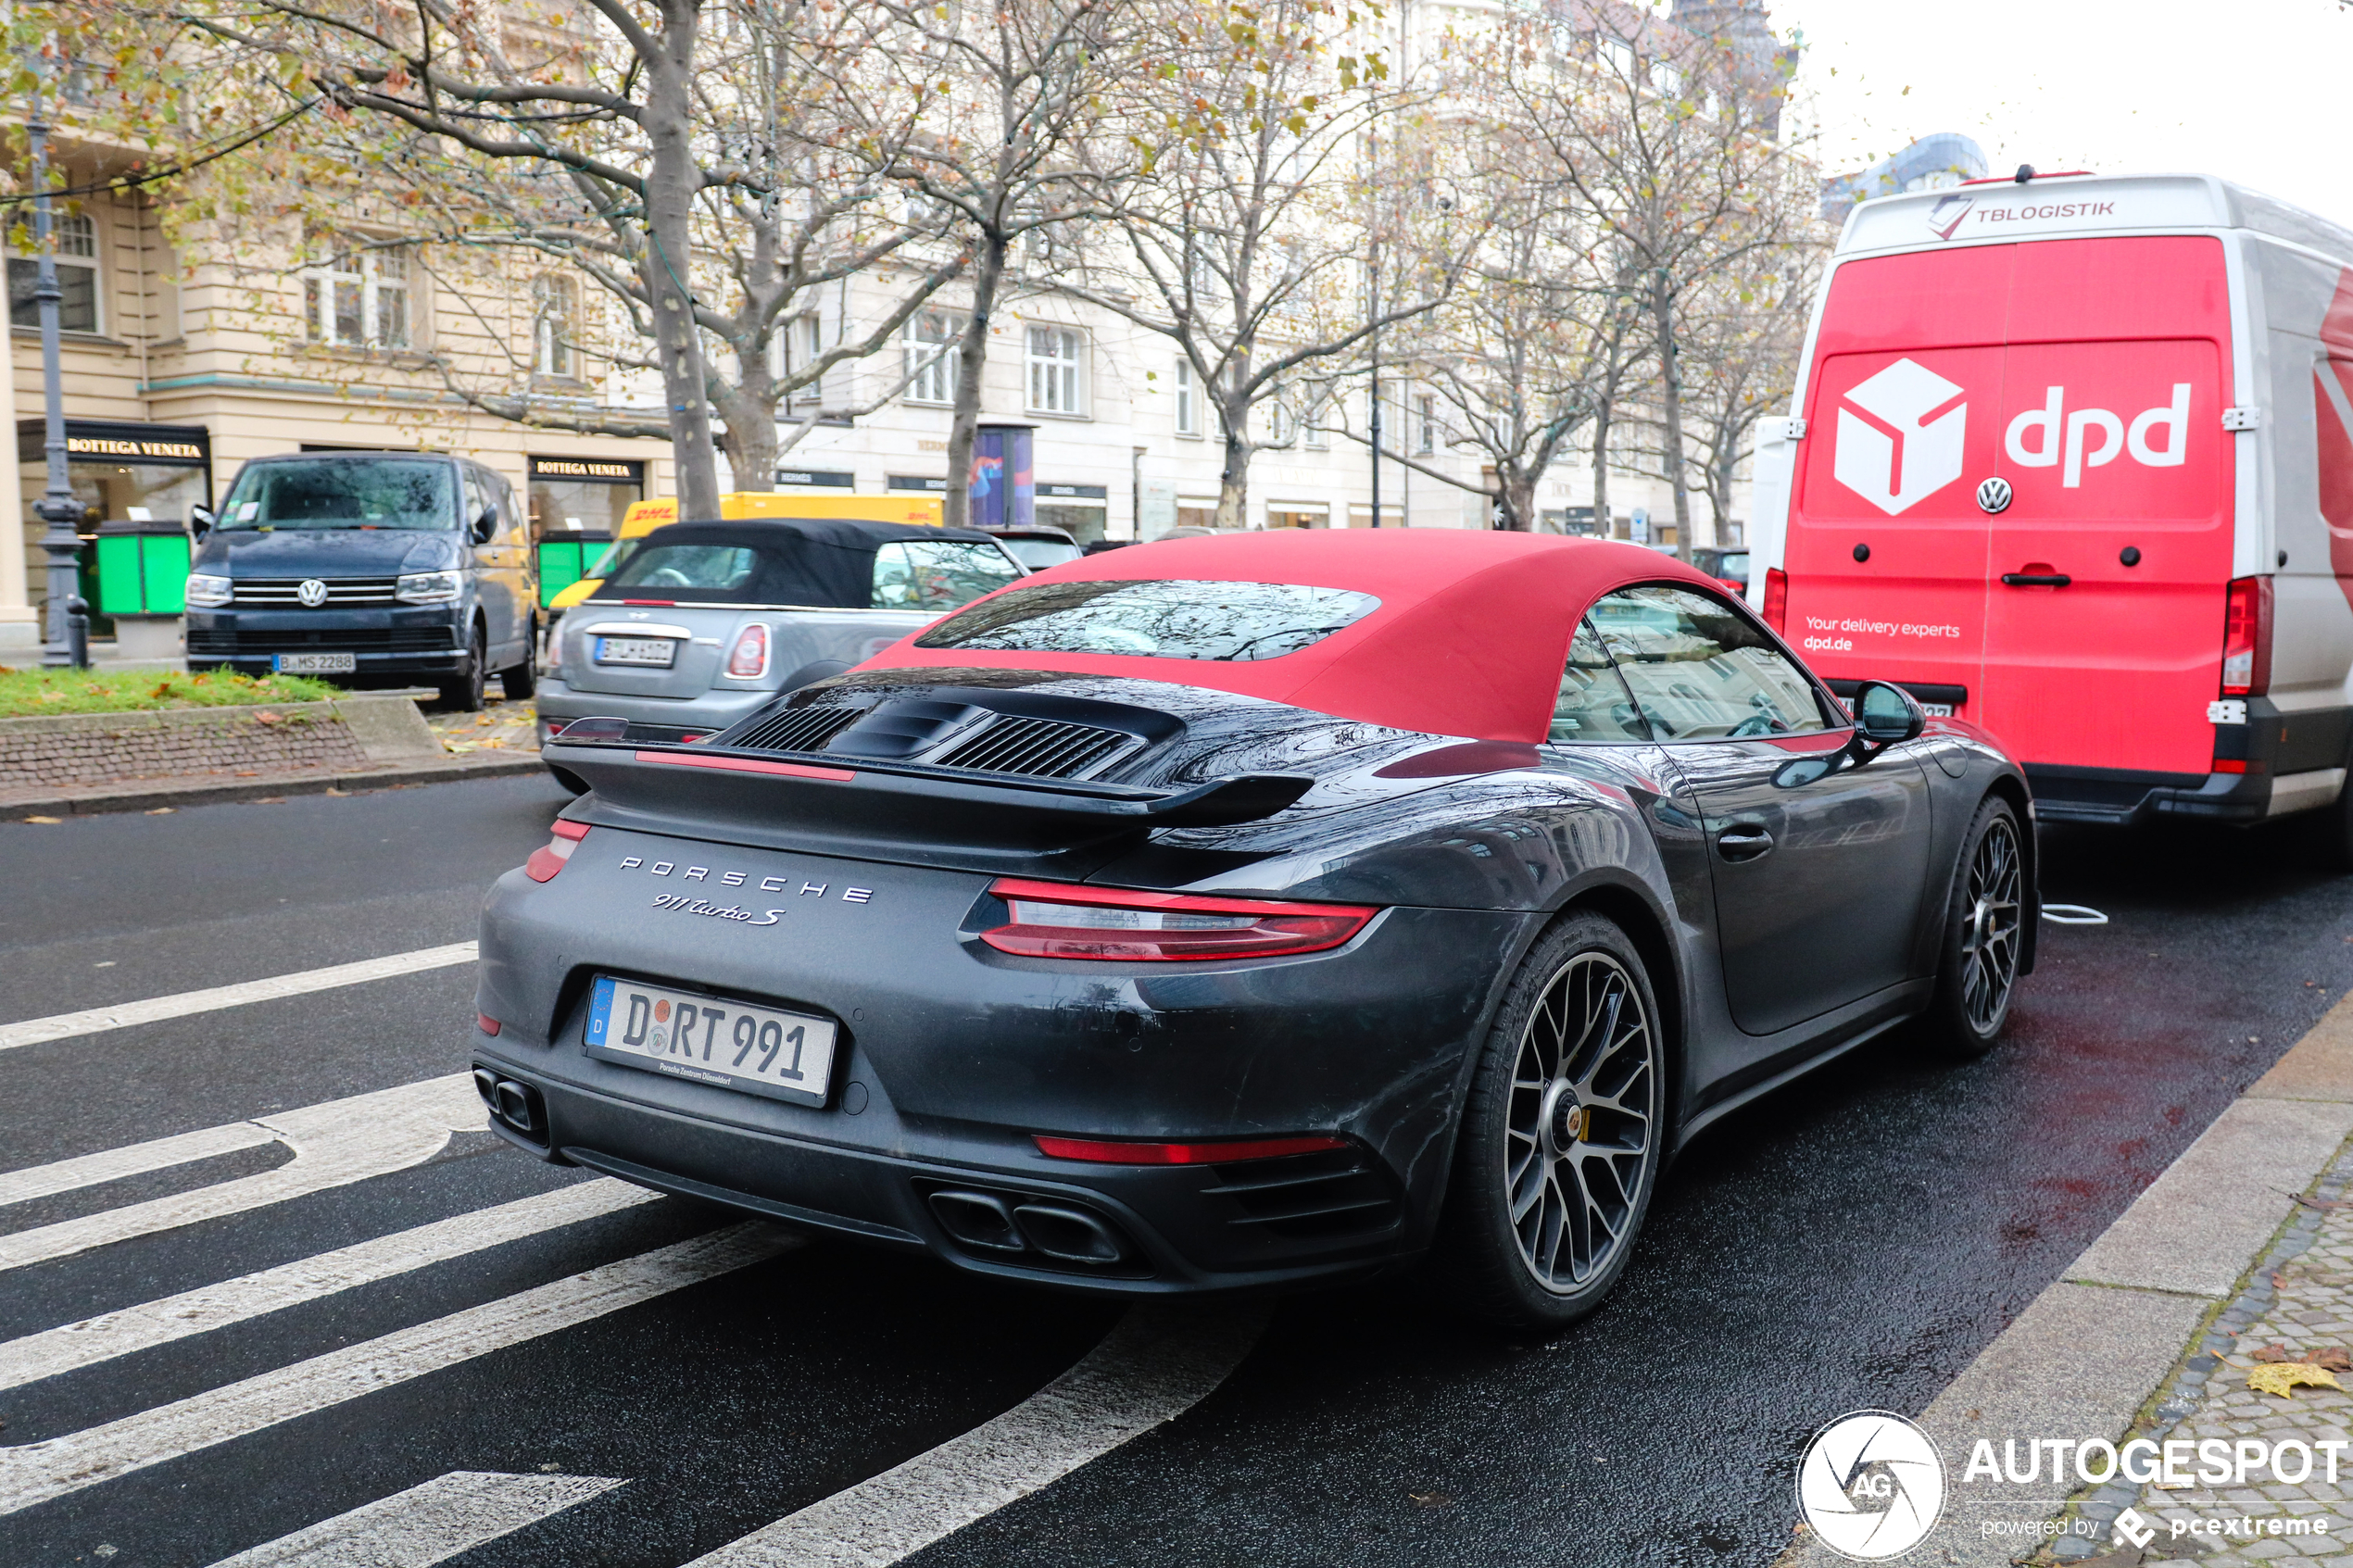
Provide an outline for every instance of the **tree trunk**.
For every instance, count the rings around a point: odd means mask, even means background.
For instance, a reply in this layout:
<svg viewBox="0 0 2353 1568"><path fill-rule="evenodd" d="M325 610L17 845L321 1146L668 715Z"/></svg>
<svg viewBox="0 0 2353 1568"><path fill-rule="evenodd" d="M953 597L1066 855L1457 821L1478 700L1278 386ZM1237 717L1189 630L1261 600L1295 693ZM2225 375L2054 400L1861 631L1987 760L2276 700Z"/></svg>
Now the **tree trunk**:
<svg viewBox="0 0 2353 1568"><path fill-rule="evenodd" d="M962 333L954 408L947 456L948 475L943 506L943 522L951 529L970 525L970 486L991 313L1006 266L1007 242L1002 234L990 230L979 237L975 263L973 308Z"/></svg>
<svg viewBox="0 0 2353 1568"><path fill-rule="evenodd" d="M1662 371L1664 426L1664 461L1670 483L1678 534L1677 558L1687 563L1692 559L1692 516L1682 434L1680 380L1672 332L1672 304L1667 279L1663 274L1654 277L1653 307Z"/></svg>
<svg viewBox="0 0 2353 1568"><path fill-rule="evenodd" d="M1607 445L1612 420L1612 406L1605 400L1597 406L1594 422L1592 446L1594 480L1594 519L1597 536L1606 538L1614 537L1614 521L1609 510Z"/></svg>
<svg viewBox="0 0 2353 1568"><path fill-rule="evenodd" d="M764 358L738 355L738 374L734 386L713 389L712 400L724 425L735 489L740 492L765 492L774 490L779 445L777 382Z"/></svg>
<svg viewBox="0 0 2353 1568"><path fill-rule="evenodd" d="M1515 466L1498 470L1499 486L1504 515L1498 526L1505 531L1532 532L1536 521L1534 503L1536 478L1534 472Z"/></svg>
<svg viewBox="0 0 2353 1568"><path fill-rule="evenodd" d="M1246 526L1248 474L1252 447L1247 436L1250 407L1245 399L1238 409L1221 406L1219 413L1224 433L1224 458L1214 526L1219 530L1240 530Z"/></svg>
<svg viewBox="0 0 2353 1568"><path fill-rule="evenodd" d="M663 0L660 55L648 62L643 121L650 154L646 187L648 248L643 269L669 414L682 520L717 519L721 515L714 450L699 337L690 298L691 204L701 180L692 143L690 94L699 13L697 0Z"/></svg>

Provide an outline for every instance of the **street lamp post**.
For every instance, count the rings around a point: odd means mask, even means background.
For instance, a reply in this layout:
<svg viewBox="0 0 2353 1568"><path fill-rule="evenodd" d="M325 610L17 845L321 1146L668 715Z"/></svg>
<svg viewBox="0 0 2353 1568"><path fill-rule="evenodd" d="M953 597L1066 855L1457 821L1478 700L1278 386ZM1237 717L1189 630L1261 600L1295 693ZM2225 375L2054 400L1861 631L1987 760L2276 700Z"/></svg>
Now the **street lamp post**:
<svg viewBox="0 0 2353 1568"><path fill-rule="evenodd" d="M33 298L38 307L43 360L46 486L33 510L47 524L40 542L47 557L44 667L87 666L86 645L73 637L69 603L78 597L80 540L74 526L82 513L69 484L61 383L60 308L62 295L55 261L52 205L48 188L46 136L52 128L44 119L40 89L35 85L28 117L38 275Z"/></svg>

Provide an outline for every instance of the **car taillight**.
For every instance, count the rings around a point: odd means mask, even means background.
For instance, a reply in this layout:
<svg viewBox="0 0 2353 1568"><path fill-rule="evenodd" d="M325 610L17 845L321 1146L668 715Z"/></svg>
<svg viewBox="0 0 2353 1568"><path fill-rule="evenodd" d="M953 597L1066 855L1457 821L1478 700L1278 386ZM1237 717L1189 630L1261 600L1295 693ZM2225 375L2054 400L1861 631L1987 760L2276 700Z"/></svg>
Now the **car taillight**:
<svg viewBox="0 0 2353 1568"><path fill-rule="evenodd" d="M552 824L553 836L548 844L532 853L524 869L529 879L542 883L551 880L560 872L581 840L591 831L587 824L560 819Z"/></svg>
<svg viewBox="0 0 2353 1568"><path fill-rule="evenodd" d="M766 674L770 656L770 629L763 623L755 622L743 627L726 660L725 674L732 678L755 679Z"/></svg>
<svg viewBox="0 0 2353 1568"><path fill-rule="evenodd" d="M1764 621L1778 633L1784 633L1785 628L1788 581L1786 572L1780 568L1768 568L1766 573L1762 612Z"/></svg>
<svg viewBox="0 0 2353 1568"><path fill-rule="evenodd" d="M1040 1152L1056 1159L1093 1162L1157 1165L1208 1164L1265 1159L1347 1148L1347 1140L1332 1135L1312 1135L1270 1138L1175 1143L1084 1139L1038 1135L1033 1138Z"/></svg>
<svg viewBox="0 0 2353 1568"><path fill-rule="evenodd" d="M1140 892L1000 878L989 889L1009 907L1007 922L980 932L980 939L996 949L1017 956L1114 961L1173 961L1267 957L1325 950L1346 943L1379 911L1375 908Z"/></svg>
<svg viewBox="0 0 2353 1568"><path fill-rule="evenodd" d="M2271 666L2272 581L2267 576L2234 579L2228 585L2224 645L2221 670L2221 693L2226 696L2261 696L2267 691Z"/></svg>

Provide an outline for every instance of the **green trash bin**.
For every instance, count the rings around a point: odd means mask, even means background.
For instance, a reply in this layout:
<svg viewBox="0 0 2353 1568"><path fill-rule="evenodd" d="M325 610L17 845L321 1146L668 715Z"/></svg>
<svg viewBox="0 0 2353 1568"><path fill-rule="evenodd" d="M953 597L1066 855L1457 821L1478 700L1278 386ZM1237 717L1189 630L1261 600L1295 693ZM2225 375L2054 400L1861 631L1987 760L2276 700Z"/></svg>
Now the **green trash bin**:
<svg viewBox="0 0 2353 1568"><path fill-rule="evenodd" d="M98 616L113 621L119 653L123 657L159 659L177 657L182 644L181 620L186 608L185 585L192 560L192 540L178 521L110 520L101 523L95 544L94 608Z"/></svg>
<svg viewBox="0 0 2353 1568"><path fill-rule="evenodd" d="M614 536L610 533L566 530L548 533L539 542L537 557L540 584L540 606L546 608L557 595L581 579L609 547Z"/></svg>

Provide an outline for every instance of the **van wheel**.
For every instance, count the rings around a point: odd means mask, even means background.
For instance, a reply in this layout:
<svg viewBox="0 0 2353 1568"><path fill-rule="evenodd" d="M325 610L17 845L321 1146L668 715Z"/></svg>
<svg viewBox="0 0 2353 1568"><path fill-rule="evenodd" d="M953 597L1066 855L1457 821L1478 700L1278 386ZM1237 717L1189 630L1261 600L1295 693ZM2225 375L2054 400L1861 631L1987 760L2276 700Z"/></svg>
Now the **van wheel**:
<svg viewBox="0 0 2353 1568"><path fill-rule="evenodd" d="M510 700L529 699L535 692L537 652L537 631L535 620L527 628L522 657L518 664L500 672L500 678L505 696Z"/></svg>
<svg viewBox="0 0 2353 1568"><path fill-rule="evenodd" d="M1982 804L1964 840L1951 885L1934 996L1923 1022L1936 1047L1963 1060L1981 1056L1992 1047L2006 1027L2020 966L2026 908L2023 846L2017 816L2007 801L1994 795Z"/></svg>
<svg viewBox="0 0 2353 1568"><path fill-rule="evenodd" d="M1547 1333L1565 1327L1596 1309L1624 1270L1652 1197L1666 1138L1666 1053L1653 989L1639 953L1616 923L1591 914L1573 917L1550 931L1523 961L1484 1043L1466 1098L1431 1279L1460 1311L1503 1326Z"/></svg>
<svg viewBox="0 0 2353 1568"><path fill-rule="evenodd" d="M467 659L459 678L439 684L440 701L444 707L459 711L479 711L484 707L486 681L486 637L484 630L478 622L472 631Z"/></svg>

